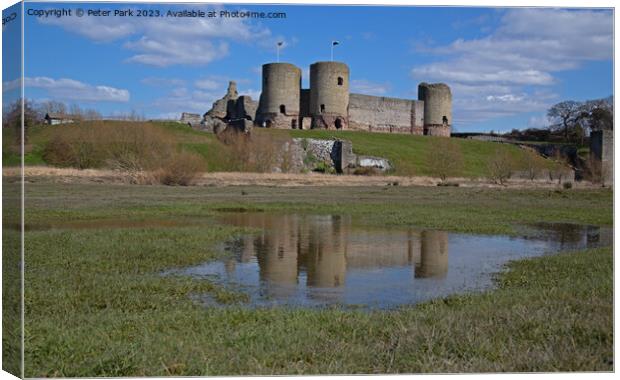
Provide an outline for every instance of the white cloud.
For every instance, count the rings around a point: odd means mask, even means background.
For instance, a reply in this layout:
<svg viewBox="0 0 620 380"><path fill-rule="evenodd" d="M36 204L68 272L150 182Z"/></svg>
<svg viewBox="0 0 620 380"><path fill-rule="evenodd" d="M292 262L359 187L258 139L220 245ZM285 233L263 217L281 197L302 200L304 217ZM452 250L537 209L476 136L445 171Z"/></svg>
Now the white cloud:
<svg viewBox="0 0 620 380"><path fill-rule="evenodd" d="M204 65L228 55L230 41L256 45L262 48L275 46L276 39L285 40L280 36L274 37L268 28L254 24L245 19L226 18L148 17L93 17L86 16L66 18L45 18L38 20L42 23L61 27L70 32L79 34L96 42L102 43L123 40L123 47L134 53L126 61L162 67L179 64L186 65ZM201 7L197 5L193 8L201 8L206 11L213 10L221 10L220 6L207 6ZM297 42L293 37L291 43Z"/></svg>
<svg viewBox="0 0 620 380"><path fill-rule="evenodd" d="M214 90L218 89L222 87L222 83L215 78L210 77L212 78L202 78L195 81L194 86L199 89L206 90Z"/></svg>
<svg viewBox="0 0 620 380"><path fill-rule="evenodd" d="M23 79L25 88L38 88L43 89L48 93L51 98L61 101L107 102L128 102L130 98L130 94L128 90L102 85L91 85L76 80L65 78L55 79L47 77L27 77Z"/></svg>
<svg viewBox="0 0 620 380"><path fill-rule="evenodd" d="M534 116L530 117L527 123L528 128L545 128L552 124L551 122L546 115L541 115L539 116Z"/></svg>
<svg viewBox="0 0 620 380"><path fill-rule="evenodd" d="M261 92L260 90L250 89L246 89L242 91L239 91L239 94L242 95L250 96L254 101L258 101L260 97Z"/></svg>
<svg viewBox="0 0 620 380"><path fill-rule="evenodd" d="M371 95L378 95L378 96L386 94L390 90L391 86L386 83L382 83L372 82L365 79L356 79L351 81L350 89L352 93L357 93Z"/></svg>
<svg viewBox="0 0 620 380"><path fill-rule="evenodd" d="M18 78L11 81L6 81L2 83L2 93L18 89L21 87L21 78Z"/></svg>
<svg viewBox="0 0 620 380"><path fill-rule="evenodd" d="M193 83L193 87L182 86L173 88L164 96L155 100L149 107L157 111L152 114L169 116L174 115L179 115L183 112L187 112L203 114L210 109L215 101L221 99L226 93L228 82L227 78L216 76L211 76L197 81ZM251 96L253 100L258 100L261 91L249 88L245 89L240 87L238 90L239 95L246 95ZM236 83L247 83L248 81L244 79L239 79Z"/></svg>
<svg viewBox="0 0 620 380"><path fill-rule="evenodd" d="M417 66L412 69L412 76L419 81L441 81L450 84L453 93L455 121L460 121L466 124L520 113L545 110L559 97L550 90L558 81L553 74L560 71L577 69L586 61L613 59L613 13L608 11L568 10L529 8L507 10L501 17L499 26L487 36L476 39L458 39L446 46L424 47L423 52L436 55L441 60L428 64Z"/></svg>

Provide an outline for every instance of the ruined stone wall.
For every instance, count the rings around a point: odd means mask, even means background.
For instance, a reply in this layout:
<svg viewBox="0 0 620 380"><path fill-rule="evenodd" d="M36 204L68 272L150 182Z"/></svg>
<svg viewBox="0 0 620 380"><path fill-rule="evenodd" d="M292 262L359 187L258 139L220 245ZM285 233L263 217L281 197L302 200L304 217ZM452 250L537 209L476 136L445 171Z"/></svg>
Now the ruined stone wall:
<svg viewBox="0 0 620 380"><path fill-rule="evenodd" d="M263 65L262 82L262 92L260 98L257 114L257 120L258 124L266 127L279 128L285 128L289 129L297 125L300 112L301 74L301 70L294 65L287 63L271 63Z"/></svg>
<svg viewBox="0 0 620 380"><path fill-rule="evenodd" d="M229 100L227 114L226 118L230 120L243 119L251 120L255 120L258 106L258 103L251 98L251 96L243 95L234 100Z"/></svg>
<svg viewBox="0 0 620 380"><path fill-rule="evenodd" d="M346 129L349 103L349 69L346 64L339 62L316 62L310 66L310 113L312 117L312 128L339 129Z"/></svg>
<svg viewBox="0 0 620 380"><path fill-rule="evenodd" d="M592 131L590 137L590 151L591 157L598 161L599 168L604 185L613 185L614 174L613 171L614 150L613 143L613 130L601 130L597 131Z"/></svg>
<svg viewBox="0 0 620 380"><path fill-rule="evenodd" d="M349 129L356 130L361 130L373 132L398 133L417 134L421 135L423 132L423 102L405 99L372 96L359 94L350 94L349 101Z"/></svg>

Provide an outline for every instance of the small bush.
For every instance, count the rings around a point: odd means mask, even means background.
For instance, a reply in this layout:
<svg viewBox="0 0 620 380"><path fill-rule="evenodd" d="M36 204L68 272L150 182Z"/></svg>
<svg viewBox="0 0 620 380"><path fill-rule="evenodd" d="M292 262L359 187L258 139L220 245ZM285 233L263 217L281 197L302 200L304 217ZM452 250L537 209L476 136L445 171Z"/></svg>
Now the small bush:
<svg viewBox="0 0 620 380"><path fill-rule="evenodd" d="M573 183L571 182L564 182L563 184L563 188L566 189L571 189L573 187Z"/></svg>
<svg viewBox="0 0 620 380"><path fill-rule="evenodd" d="M356 175L374 176L379 174L379 172L376 168L372 167L358 167L354 169L353 174Z"/></svg>
<svg viewBox="0 0 620 380"><path fill-rule="evenodd" d="M335 168L329 163L325 162L326 161L322 161L318 163L317 163L313 170L315 172L323 173L328 174L335 174L336 172Z"/></svg>
<svg viewBox="0 0 620 380"><path fill-rule="evenodd" d="M459 183L453 182L441 182L437 184L437 186L454 187L459 187Z"/></svg>
<svg viewBox="0 0 620 380"><path fill-rule="evenodd" d="M158 169L153 172L153 176L157 182L166 185L174 185L187 186L193 183L193 182L200 173L206 171L206 166L202 157L194 153L183 152L173 155L169 161L165 163Z"/></svg>
<svg viewBox="0 0 620 380"><path fill-rule="evenodd" d="M240 171L257 172L271 172L279 170L286 172L292 169L293 165L292 158L290 150L285 149L286 145L290 146L291 139L279 136L263 134L250 134L227 130L218 136L220 141L227 145L231 152L230 156L231 166Z"/></svg>

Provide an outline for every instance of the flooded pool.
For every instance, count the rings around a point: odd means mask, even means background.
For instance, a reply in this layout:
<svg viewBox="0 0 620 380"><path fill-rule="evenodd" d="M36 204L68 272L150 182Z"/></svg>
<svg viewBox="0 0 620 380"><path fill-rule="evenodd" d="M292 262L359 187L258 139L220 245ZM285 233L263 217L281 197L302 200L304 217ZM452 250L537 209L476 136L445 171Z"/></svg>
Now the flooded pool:
<svg viewBox="0 0 620 380"><path fill-rule="evenodd" d="M407 228L372 228L356 225L350 216L253 213L231 213L221 217L219 222L235 226L256 228L259 232L237 238L222 245L221 249L227 252L226 259L179 270L172 273L208 278L244 292L250 297L250 306L287 305L309 307L335 305L375 308L390 308L406 304L412 304L452 294L482 290L493 285L492 278L508 261L562 251L610 245L613 233L611 228L560 224L542 224L523 227L519 237L462 234ZM212 305L213 301L208 296L198 296L207 305Z"/></svg>

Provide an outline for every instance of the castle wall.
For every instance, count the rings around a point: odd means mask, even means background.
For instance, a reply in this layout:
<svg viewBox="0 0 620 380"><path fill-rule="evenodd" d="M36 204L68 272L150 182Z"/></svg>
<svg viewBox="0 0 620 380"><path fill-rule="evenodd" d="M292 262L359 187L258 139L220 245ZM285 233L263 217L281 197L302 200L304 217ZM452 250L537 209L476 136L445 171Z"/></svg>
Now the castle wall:
<svg viewBox="0 0 620 380"><path fill-rule="evenodd" d="M381 97L358 94L350 94L349 101L349 129L376 132L394 133L423 134L423 115L424 103L419 101L404 99Z"/></svg>
<svg viewBox="0 0 620 380"><path fill-rule="evenodd" d="M312 117L312 128L341 129L346 129L348 116L349 94L349 69L346 64L338 62L316 62L310 66L310 113Z"/></svg>
<svg viewBox="0 0 620 380"><path fill-rule="evenodd" d="M262 88L257 115L257 120L258 124L273 128L284 128L289 129L297 126L300 112L301 74L301 70L294 65L287 63L270 63L263 65L262 84Z"/></svg>

